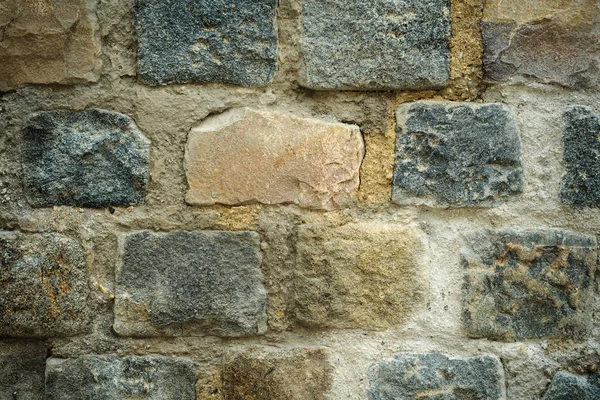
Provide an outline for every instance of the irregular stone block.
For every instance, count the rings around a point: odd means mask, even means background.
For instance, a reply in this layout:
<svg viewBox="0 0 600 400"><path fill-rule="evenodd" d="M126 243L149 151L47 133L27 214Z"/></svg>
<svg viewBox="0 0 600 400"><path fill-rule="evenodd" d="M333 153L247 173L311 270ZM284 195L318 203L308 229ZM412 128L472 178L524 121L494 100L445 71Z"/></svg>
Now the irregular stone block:
<svg viewBox="0 0 600 400"><path fill-rule="evenodd" d="M168 1L136 0L134 8L135 21L138 37L138 52L139 72L143 80L152 85L193 82L202 83L215 82L249 86L268 85L276 72L277 60L276 0L172 0Z"/></svg>
<svg viewBox="0 0 600 400"><path fill-rule="evenodd" d="M0 5L0 29L2 36L0 43L0 91L6 91L27 84L49 84L53 83L66 84L82 82L93 82L98 80L101 66L100 54L101 46L94 2L85 0L72 0L68 1L50 0L39 1L5 0Z"/></svg>
<svg viewBox="0 0 600 400"><path fill-rule="evenodd" d="M487 355L467 358L457 358L435 352L434 354L398 354L393 360L376 364L370 368L370 386L367 400L435 399L475 399L498 400L505 398L504 375L502 365L496 357Z"/></svg>
<svg viewBox="0 0 600 400"><path fill-rule="evenodd" d="M313 328L343 328L382 329L402 324L422 298L423 280L418 270L422 244L420 236L411 228L399 225L375 223L361 223L335 227L329 227L318 224L309 224L298 227L297 263L293 284L295 318L301 325Z"/></svg>
<svg viewBox="0 0 600 400"><path fill-rule="evenodd" d="M0 232L0 336L17 337L45 337L77 335L88 331L90 314L87 302L89 291L88 279L83 251L80 245L74 240L58 234L24 234L13 232Z"/></svg>
<svg viewBox="0 0 600 400"><path fill-rule="evenodd" d="M542 400L595 400L600 399L600 378L597 374L585 376L579 376L563 371L559 371L554 377L549 388L542 398Z"/></svg>
<svg viewBox="0 0 600 400"><path fill-rule="evenodd" d="M451 26L448 0L408 0L400 2L389 0L304 0L302 10L302 33L301 40L302 66L300 73L300 83L304 86L315 89L357 90L415 90L444 88L448 83L450 52L449 47Z"/></svg>
<svg viewBox="0 0 600 400"><path fill-rule="evenodd" d="M213 334L221 336L243 336L261 334L266 331L266 292L262 284L261 259L258 234L254 232L230 232L208 231L157 233L144 231L126 235L122 242L122 263L117 269L115 295L115 318L114 329L118 334L126 336L196 336L202 334Z"/></svg>
<svg viewBox="0 0 600 400"><path fill-rule="evenodd" d="M597 253L596 238L563 230L537 229L516 231L506 230L487 230L470 234L466 238L467 246L462 252L462 264L466 269L463 290L463 321L468 334L472 337L509 341L521 339L557 338L580 339L590 334L592 327L592 310L593 284Z"/></svg>
<svg viewBox="0 0 600 400"><path fill-rule="evenodd" d="M42 342L31 342L29 343L0 343L0 400L45 400L44 391L44 378L46 359L46 348Z"/></svg>
<svg viewBox="0 0 600 400"><path fill-rule="evenodd" d="M186 148L185 161L186 174L190 189L185 200L192 205L212 205L216 203L234 205L259 202L266 204L291 203L310 208L332 209L348 203L359 187L359 172L364 153L364 143L358 127L300 118L284 114L246 109L236 109L206 120L199 126L191 131Z"/></svg>
<svg viewBox="0 0 600 400"><path fill-rule="evenodd" d="M27 120L23 129L23 177L25 190L29 203L35 207L62 205L90 207L123 206L143 202L149 177L149 142L140 132L131 118L122 114L101 110L92 109L80 112L63 110L36 113Z"/></svg>
<svg viewBox="0 0 600 400"><path fill-rule="evenodd" d="M600 124L598 115L589 108L582 106L569 106L563 114L564 127L563 134L565 174L562 179L561 196L561 201L576 207L600 207Z"/></svg>
<svg viewBox="0 0 600 400"><path fill-rule="evenodd" d="M489 80L499 82L511 80L520 81L531 79L546 83L553 83L573 88L596 88L600 82L600 44L595 34L600 27L600 11L595 0L572 1L568 0L533 0L513 1L491 0L485 2L482 32L484 47L484 61L485 77Z"/></svg>
<svg viewBox="0 0 600 400"><path fill-rule="evenodd" d="M46 400L117 399L136 399L159 400L167 399L190 400L195 400L195 368L192 360L177 358L172 358L154 355L148 356L119 358L113 355L105 356L92 355L73 359L48 358L46 369Z"/></svg>
<svg viewBox="0 0 600 400"><path fill-rule="evenodd" d="M396 151L392 195L392 202L402 205L425 205L433 207L459 206L494 206L522 192L522 172L519 132L514 120L507 109L501 104L482 104L420 101L401 105L396 111L397 125Z"/></svg>

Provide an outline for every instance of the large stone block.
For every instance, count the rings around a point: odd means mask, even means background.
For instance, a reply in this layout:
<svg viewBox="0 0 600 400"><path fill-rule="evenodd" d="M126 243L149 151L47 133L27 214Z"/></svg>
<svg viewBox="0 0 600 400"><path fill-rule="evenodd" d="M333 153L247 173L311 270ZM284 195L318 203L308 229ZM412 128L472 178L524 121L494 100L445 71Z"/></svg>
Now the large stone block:
<svg viewBox="0 0 600 400"><path fill-rule="evenodd" d="M159 335L176 336L197 336L203 334L212 334L222 336L243 336L261 334L266 331L266 292L262 284L261 259L258 234L254 232L230 232L208 231L157 233L143 231L126 235L122 241L122 261L117 270L115 296L115 318L114 329L118 334L126 336L155 336Z"/></svg>
<svg viewBox="0 0 600 400"><path fill-rule="evenodd" d="M276 71L277 61L276 0L136 0L134 8L136 29L138 34L138 52L139 72L143 80L152 85L193 82L202 83L215 82L249 86L266 85L271 81Z"/></svg>
<svg viewBox="0 0 600 400"><path fill-rule="evenodd" d="M590 334L592 327L592 309L593 285L597 253L596 238L561 230L535 229L522 231L504 230L488 230L469 234L466 238L467 246L462 252L462 264L466 269L463 290L464 302L463 319L466 330L471 337L510 341L518 339L563 338L578 340Z"/></svg>
<svg viewBox="0 0 600 400"><path fill-rule="evenodd" d="M542 398L542 400L595 400L600 399L600 376L597 374L585 376L579 376L563 371L556 373L552 380L551 384L547 391Z"/></svg>
<svg viewBox="0 0 600 400"><path fill-rule="evenodd" d="M101 63L99 58L101 47L96 17L95 1L85 0L72 0L68 1L52 0L27 1L19 0L4 0L0 5L0 29L2 36L0 43L0 91L5 91L27 84L49 84L53 83L66 84L98 80Z"/></svg>
<svg viewBox="0 0 600 400"><path fill-rule="evenodd" d="M83 251L81 247L75 240L56 234L25 234L9 232L0 232L0 336L17 337L39 337L70 336L86 332L89 326L90 314L87 302L89 291L88 279Z"/></svg>
<svg viewBox="0 0 600 400"><path fill-rule="evenodd" d="M449 47L451 26L448 0L409 0L400 2L391 0L304 0L302 10L302 32L301 41L302 67L300 73L300 81L303 86L315 89L360 90L417 90L442 88L448 84L450 52Z"/></svg>
<svg viewBox="0 0 600 400"><path fill-rule="evenodd" d="M149 142L140 132L131 118L122 114L101 110L92 109L80 112L63 110L36 113L27 120L23 129L23 177L25 190L29 203L36 207L59 205L66 205L90 207L121 206L141 203L144 199L149 176Z"/></svg>
<svg viewBox="0 0 600 400"><path fill-rule="evenodd" d="M294 312L296 320L303 326L318 328L344 328L381 329L398 326L406 321L407 317L422 299L423 280L419 272L420 254L423 246L419 235L411 228L399 225L378 223L361 223L335 227L329 227L317 224L309 224L298 227L297 262L293 280Z"/></svg>
<svg viewBox="0 0 600 400"><path fill-rule="evenodd" d="M208 119L191 131L186 148L185 161L186 174L190 189L186 198L188 203L195 205L212 205L216 203L234 205L259 202L265 204L292 203L309 208L332 209L348 203L359 187L359 172L364 153L364 143L358 127L300 118L285 114L245 109L236 109Z"/></svg>
<svg viewBox="0 0 600 400"><path fill-rule="evenodd" d="M393 360L376 364L370 368L370 388L368 394L368 400L383 400L436 399L452 400L473 399L500 400L505 398L504 375L502 365L496 357L487 355L467 358L457 358L437 353L432 354L398 354Z"/></svg>
<svg viewBox="0 0 600 400"><path fill-rule="evenodd" d="M46 400L80 400L84 399L105 400L129 399L160 400L168 399L189 400L195 400L195 368L193 362L187 359L152 356L119 358L113 355L104 356L91 355L73 359L66 359L48 358L46 366Z"/></svg>
<svg viewBox="0 0 600 400"><path fill-rule="evenodd" d="M44 391L44 378L46 359L46 348L42 342L24 342L22 343L0 343L0 400L45 400Z"/></svg>

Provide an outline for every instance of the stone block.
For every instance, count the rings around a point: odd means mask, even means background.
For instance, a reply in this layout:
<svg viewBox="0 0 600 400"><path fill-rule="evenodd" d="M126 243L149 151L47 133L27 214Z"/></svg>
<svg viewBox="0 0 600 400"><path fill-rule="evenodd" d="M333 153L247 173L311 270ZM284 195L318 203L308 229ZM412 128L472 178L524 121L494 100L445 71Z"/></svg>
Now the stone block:
<svg viewBox="0 0 600 400"><path fill-rule="evenodd" d="M22 343L0 343L0 400L45 400L44 391L44 375L46 360L46 348L42 342L24 342Z"/></svg>
<svg viewBox="0 0 600 400"><path fill-rule="evenodd" d="M116 274L114 330L122 336L198 336L202 334L211 334L221 336L244 336L261 334L266 331L266 292L262 284L261 259L258 234L254 232L234 232L204 231L157 233L143 231L125 235L122 241L122 259Z"/></svg>
<svg viewBox="0 0 600 400"><path fill-rule="evenodd" d="M592 327L592 311L593 285L597 254L596 238L563 230L539 229L516 231L506 230L487 230L468 234L466 238L467 245L462 252L462 263L466 270L463 288L464 303L463 320L467 333L472 337L508 341L526 339L559 338L578 340L590 334Z"/></svg>
<svg viewBox="0 0 600 400"><path fill-rule="evenodd" d="M542 400L595 400L600 399L600 376L597 374L582 376L572 374L565 371L560 371L554 375L550 386L542 398Z"/></svg>
<svg viewBox="0 0 600 400"><path fill-rule="evenodd" d="M276 71L277 61L276 0L170 0L166 1L144 0L136 0L134 8L135 21L138 37L138 53L139 73L143 81L152 85L193 82L198 83L218 82L246 86L258 86L270 83Z"/></svg>
<svg viewBox="0 0 600 400"><path fill-rule="evenodd" d="M392 202L402 205L426 205L432 207L442 207L495 206L522 192L523 175L519 134L516 123L507 109L501 104L481 104L421 101L400 105L396 112L397 128L395 164L393 179Z"/></svg>
<svg viewBox="0 0 600 400"><path fill-rule="evenodd" d="M197 205L262 203L267 204L292 203L308 208L327 209L337 208L350 202L359 185L359 172L364 153L364 142L357 126L299 118L291 115L245 109L236 109L208 119L191 131L186 148L185 161L186 174L190 189L186 199L189 204Z"/></svg>

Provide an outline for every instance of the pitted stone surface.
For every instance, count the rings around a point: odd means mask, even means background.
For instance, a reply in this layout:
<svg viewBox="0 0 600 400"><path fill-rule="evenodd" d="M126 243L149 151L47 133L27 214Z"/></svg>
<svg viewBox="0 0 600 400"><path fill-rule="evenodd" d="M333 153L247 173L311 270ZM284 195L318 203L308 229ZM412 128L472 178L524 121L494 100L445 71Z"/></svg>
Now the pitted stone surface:
<svg viewBox="0 0 600 400"><path fill-rule="evenodd" d="M71 336L88 331L90 312L87 304L89 288L83 251L80 245L73 239L57 234L25 234L9 232L0 232L0 337L38 337Z"/></svg>
<svg viewBox="0 0 600 400"><path fill-rule="evenodd" d="M131 118L122 114L103 110L90 109L82 112L63 110L35 113L27 120L23 129L23 146L22 159L24 187L29 203L35 207L62 205L90 207L121 206L136 204L144 200L147 185L149 178L149 142L140 132Z"/></svg>
<svg viewBox="0 0 600 400"><path fill-rule="evenodd" d="M23 343L0 343L0 400L45 400L44 393L44 375L46 359L46 348L42 342L25 342Z"/></svg>
<svg viewBox="0 0 600 400"><path fill-rule="evenodd" d="M262 284L261 259L258 234L254 232L233 232L205 231L158 233L144 231L126 235L123 239L122 262L117 271L116 282L115 317L114 330L122 336L198 336L204 334L223 336L244 336L260 334L266 332L266 292Z"/></svg>
<svg viewBox="0 0 600 400"><path fill-rule="evenodd" d="M562 230L539 229L522 231L504 230L489 230L472 233L466 237L467 246L462 252L462 264L466 269L463 290L464 302L463 321L468 334L473 337L510 341L521 339L560 338L579 340L590 334L592 327L592 310L593 282L596 264L597 246L595 238Z"/></svg>
<svg viewBox="0 0 600 400"><path fill-rule="evenodd" d="M421 101L402 105L396 111L397 127L396 151L393 181L392 202L403 205L454 206L494 206L522 192L522 172L519 132L515 122L507 109L502 104L482 104Z"/></svg>
<svg viewBox="0 0 600 400"><path fill-rule="evenodd" d="M113 355L105 356L96 356L92 355L73 359L48 358L46 369L46 400L53 400L117 400L126 399L163 400L167 399L188 400L195 400L195 368L193 362L187 359L158 356L153 355L149 356L119 358Z"/></svg>
<svg viewBox="0 0 600 400"><path fill-rule="evenodd" d="M595 400L600 399L600 377L598 374L583 376L576 375L563 371L559 371L553 378L549 388L542 398L542 400Z"/></svg>
<svg viewBox="0 0 600 400"><path fill-rule="evenodd" d="M437 353L431 354L398 354L393 360L376 364L370 368L370 388L368 394L368 400L418 400L422 399L435 400L459 400L474 399L497 400L504 399L504 377L502 365L496 357L487 355L467 358L457 358Z"/></svg>
<svg viewBox="0 0 600 400"><path fill-rule="evenodd" d="M216 82L248 86L268 85L276 72L277 60L277 38L275 18L277 0L136 0L134 8L136 29L138 34L138 52L139 72L143 80L152 85L193 82L202 83Z"/></svg>
<svg viewBox="0 0 600 400"><path fill-rule="evenodd" d="M357 126L299 118L291 115L245 109L236 109L208 119L191 131L186 148L185 161L186 174L190 189L185 200L192 205L212 205L216 203L231 205L254 203L274 204L283 203L294 203L306 208L333 209L349 203L359 186L359 172L364 153L364 142Z"/></svg>

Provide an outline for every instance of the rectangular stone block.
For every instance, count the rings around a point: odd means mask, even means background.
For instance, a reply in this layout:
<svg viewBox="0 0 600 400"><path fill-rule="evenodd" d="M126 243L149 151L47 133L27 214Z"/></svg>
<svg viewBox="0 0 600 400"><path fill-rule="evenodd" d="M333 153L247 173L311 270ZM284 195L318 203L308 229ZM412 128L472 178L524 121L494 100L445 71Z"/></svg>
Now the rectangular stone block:
<svg viewBox="0 0 600 400"><path fill-rule="evenodd" d="M134 400L163 400L167 399L188 400L195 400L195 368L192 360L153 355L140 357L132 357L120 358L114 355L102 356L91 355L73 359L48 358L46 366L46 400L80 400L84 399L105 400L129 399Z"/></svg>
<svg viewBox="0 0 600 400"><path fill-rule="evenodd" d="M466 269L463 288L463 320L466 331L472 337L508 341L527 339L556 338L579 340L589 335L592 328L592 308L594 275L596 266L597 248L596 238L563 230L539 229L516 231L506 230L487 230L469 234L466 238L466 246L461 253L463 265Z"/></svg>
<svg viewBox="0 0 600 400"><path fill-rule="evenodd" d="M231 205L254 203L274 204L291 203L307 208L334 209L349 203L358 189L360 167L364 154L364 142L357 126L299 118L291 115L245 109L236 109L208 119L191 131L186 148L185 159L186 175L190 189L186 198L187 203L195 205L212 205L217 203Z"/></svg>
<svg viewBox="0 0 600 400"><path fill-rule="evenodd" d="M57 234L25 234L13 232L0 232L0 337L40 337L71 336L89 331L90 313L88 306L89 286L83 249L76 240Z"/></svg>
<svg viewBox="0 0 600 400"><path fill-rule="evenodd" d="M516 122L503 104L482 104L420 101L401 105L397 108L396 149L392 194L392 202L402 205L426 205L432 207L451 207L495 206L522 192L523 175L519 134Z"/></svg>
<svg viewBox="0 0 600 400"><path fill-rule="evenodd" d="M46 360L46 354L47 350L43 342L25 342L21 343L0 343L0 400L45 400L44 391L44 375Z"/></svg>
<svg viewBox="0 0 600 400"><path fill-rule="evenodd" d="M138 37L138 53L139 73L143 81L152 85L161 85L175 83L208 83L212 82L233 84L244 86L258 86L270 83L276 71L277 61L276 0L172 0L166 1L144 0L136 0L134 8L135 21Z"/></svg>
<svg viewBox="0 0 600 400"><path fill-rule="evenodd" d="M600 377L597 373L583 376L575 375L565 371L560 371L554 376L548 389L541 400L595 400L600 399Z"/></svg>
<svg viewBox="0 0 600 400"><path fill-rule="evenodd" d="M353 90L418 90L443 88L448 84L450 53L449 47L451 27L449 0L409 0L400 2L392 0L302 0L302 31L301 42L302 66L300 72L300 82L303 86L314 89Z"/></svg>
<svg viewBox="0 0 600 400"><path fill-rule="evenodd" d="M261 259L258 234L254 232L232 232L206 231L158 233L143 231L125 235L122 239L121 248L122 259L116 273L114 330L121 336L190 336L211 335L234 337L263 334L266 330L266 292L262 284Z"/></svg>

